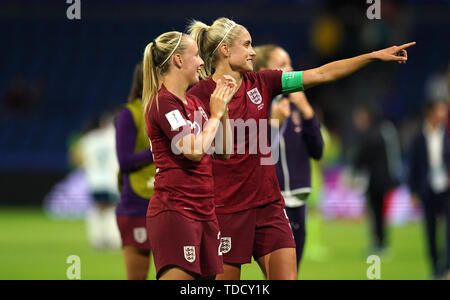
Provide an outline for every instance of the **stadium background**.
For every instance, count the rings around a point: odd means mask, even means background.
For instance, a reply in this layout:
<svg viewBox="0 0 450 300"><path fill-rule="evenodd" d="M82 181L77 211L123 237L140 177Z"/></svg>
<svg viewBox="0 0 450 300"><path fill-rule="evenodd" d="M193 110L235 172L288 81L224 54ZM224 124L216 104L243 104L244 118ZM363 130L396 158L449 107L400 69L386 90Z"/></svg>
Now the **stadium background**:
<svg viewBox="0 0 450 300"><path fill-rule="evenodd" d="M445 72L448 66L450 49L449 29L450 1L403 0L381 0L381 20L368 20L366 1L301 0L263 1L228 0L208 1L81 0L81 20L70 20L65 16L69 4L62 0L34 1L27 0L15 1L5 0L0 3L0 181L0 279L64 279L67 267L66 258L74 253L82 258L82 279L120 279L126 277L120 252L98 252L87 246L83 219L46 213L42 207L54 187L72 171L68 151L71 139L82 131L88 121L107 110L115 109L126 101L134 66L141 58L145 45L161 33L170 30L185 30L188 20L194 18L209 23L221 16L231 17L248 28L256 45L271 43L279 44L291 54L294 68L298 70L314 67L324 63L392 45L416 40L417 45L409 51L410 59L406 65L376 63L347 79L308 91L307 96L314 106L322 112L324 126L340 142L323 168L344 170L355 141L351 117L352 107L361 102L378 104L384 116L395 124L399 132L402 150L405 155L413 131L419 124L424 102L427 96L426 83L435 74ZM306 244L306 256L301 273L304 279L366 279L368 232L363 201L356 196L353 202L343 198L345 193L334 196L336 201L324 207L322 199L318 199L315 210L311 210L310 219L320 221L320 258ZM383 262L382 279L427 279L429 275L420 213L410 212L407 216L391 222L395 225L390 232L391 254ZM243 277L249 279L262 278L255 265L250 265ZM314 228L307 237L314 239ZM399 204L401 211L407 204Z"/></svg>

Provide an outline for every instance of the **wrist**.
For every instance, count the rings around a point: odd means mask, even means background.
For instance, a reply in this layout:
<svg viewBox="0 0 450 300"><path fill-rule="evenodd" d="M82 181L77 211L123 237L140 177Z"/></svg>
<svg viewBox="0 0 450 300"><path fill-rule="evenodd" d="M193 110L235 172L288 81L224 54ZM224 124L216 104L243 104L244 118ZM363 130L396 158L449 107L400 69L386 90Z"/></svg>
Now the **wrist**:
<svg viewBox="0 0 450 300"><path fill-rule="evenodd" d="M228 119L229 117L229 112L228 107L227 107L224 112L224 115L223 113L222 119Z"/></svg>
<svg viewBox="0 0 450 300"><path fill-rule="evenodd" d="M366 56L367 58L370 62L375 61L380 59L378 55L378 51L374 51L370 53L367 53Z"/></svg>
<svg viewBox="0 0 450 300"><path fill-rule="evenodd" d="M218 122L216 121L220 122L222 118L221 116L217 115L212 115L211 117L210 115L209 121L214 122Z"/></svg>
<svg viewBox="0 0 450 300"><path fill-rule="evenodd" d="M216 119L220 121L224 115L225 113L223 112L221 113L212 113L209 119Z"/></svg>

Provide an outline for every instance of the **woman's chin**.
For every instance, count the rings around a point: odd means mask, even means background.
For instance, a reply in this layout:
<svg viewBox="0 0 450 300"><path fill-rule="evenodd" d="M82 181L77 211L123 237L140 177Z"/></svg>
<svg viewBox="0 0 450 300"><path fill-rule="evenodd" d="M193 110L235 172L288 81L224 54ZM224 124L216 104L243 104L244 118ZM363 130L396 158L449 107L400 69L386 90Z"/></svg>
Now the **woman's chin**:
<svg viewBox="0 0 450 300"><path fill-rule="evenodd" d="M245 72L252 72L254 71L254 67L253 62L250 62L246 64Z"/></svg>
<svg viewBox="0 0 450 300"><path fill-rule="evenodd" d="M200 76L198 75L196 76L191 80L190 84L191 86L197 84L200 80Z"/></svg>

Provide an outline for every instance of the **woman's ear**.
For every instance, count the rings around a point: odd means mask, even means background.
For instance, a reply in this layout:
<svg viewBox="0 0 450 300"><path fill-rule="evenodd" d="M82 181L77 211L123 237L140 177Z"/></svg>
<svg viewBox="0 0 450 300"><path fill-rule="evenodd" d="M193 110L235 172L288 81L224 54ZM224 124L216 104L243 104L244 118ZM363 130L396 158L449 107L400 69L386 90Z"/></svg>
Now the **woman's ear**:
<svg viewBox="0 0 450 300"><path fill-rule="evenodd" d="M229 57L230 53L228 45L224 43L222 43L219 48L219 49L221 52L225 57Z"/></svg>
<svg viewBox="0 0 450 300"><path fill-rule="evenodd" d="M182 59L181 54L176 54L174 55L173 56L173 61L174 63L177 68L181 69L182 65Z"/></svg>

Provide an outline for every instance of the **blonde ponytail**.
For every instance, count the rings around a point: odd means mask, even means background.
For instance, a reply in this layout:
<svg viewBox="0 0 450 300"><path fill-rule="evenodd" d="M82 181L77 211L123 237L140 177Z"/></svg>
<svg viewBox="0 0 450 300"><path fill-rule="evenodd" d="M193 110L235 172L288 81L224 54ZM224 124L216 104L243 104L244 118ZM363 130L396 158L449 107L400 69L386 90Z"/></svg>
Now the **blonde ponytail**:
<svg viewBox="0 0 450 300"><path fill-rule="evenodd" d="M143 66L143 83L142 100L145 114L146 113L149 105L157 93L159 89L159 85L158 76L152 53L152 48L154 47L154 43L152 42L146 46L144 53Z"/></svg>
<svg viewBox="0 0 450 300"><path fill-rule="evenodd" d="M179 53L183 54L187 48L182 41L183 34L180 32L168 32L161 35L147 45L144 52L143 65L143 81L142 100L145 114L151 106L154 98L156 98L156 103L158 110L159 108L157 96L162 80L162 76L168 72L171 66L171 58L174 54Z"/></svg>
<svg viewBox="0 0 450 300"><path fill-rule="evenodd" d="M208 78L211 74L212 68L212 60L209 54L206 49L207 48L205 36L208 31L211 27L200 21L192 20L188 28L188 31L191 37L196 41L199 51L200 56L203 60L205 64L201 67L200 74L202 79Z"/></svg>

